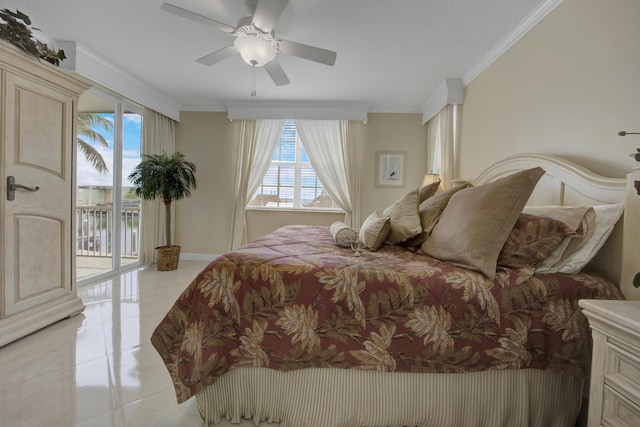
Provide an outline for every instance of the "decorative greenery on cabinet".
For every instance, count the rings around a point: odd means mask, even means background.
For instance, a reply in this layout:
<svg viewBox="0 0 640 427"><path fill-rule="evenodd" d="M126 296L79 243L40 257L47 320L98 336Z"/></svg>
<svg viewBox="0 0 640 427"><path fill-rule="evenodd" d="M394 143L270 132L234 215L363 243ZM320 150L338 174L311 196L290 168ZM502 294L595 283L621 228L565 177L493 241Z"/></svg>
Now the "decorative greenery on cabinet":
<svg viewBox="0 0 640 427"><path fill-rule="evenodd" d="M38 28L32 27L30 18L25 14L17 10L14 12L4 8L0 10L0 39L4 40L26 52L38 58L43 59L57 66L66 58L64 50L58 50L51 48L43 41L38 39L36 33L40 31Z"/></svg>

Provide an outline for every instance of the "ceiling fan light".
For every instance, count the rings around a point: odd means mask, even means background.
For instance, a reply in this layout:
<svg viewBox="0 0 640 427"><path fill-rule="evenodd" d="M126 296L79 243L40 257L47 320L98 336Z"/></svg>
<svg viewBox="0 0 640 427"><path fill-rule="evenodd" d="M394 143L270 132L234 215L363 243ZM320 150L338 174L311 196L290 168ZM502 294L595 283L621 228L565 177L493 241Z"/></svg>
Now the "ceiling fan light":
<svg viewBox="0 0 640 427"><path fill-rule="evenodd" d="M277 52L273 43L258 36L244 35L239 35L234 42L234 47L240 54L243 60L248 64L257 67L262 67L275 58Z"/></svg>

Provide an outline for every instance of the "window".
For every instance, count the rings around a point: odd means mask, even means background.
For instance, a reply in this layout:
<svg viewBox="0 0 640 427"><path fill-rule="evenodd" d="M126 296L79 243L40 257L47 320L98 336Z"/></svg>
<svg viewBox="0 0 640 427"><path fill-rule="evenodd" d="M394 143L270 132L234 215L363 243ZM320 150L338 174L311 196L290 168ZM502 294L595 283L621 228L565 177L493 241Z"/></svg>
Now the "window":
<svg viewBox="0 0 640 427"><path fill-rule="evenodd" d="M79 103L77 132L78 145L76 179L77 201L76 212L76 253L77 257L76 274L79 283L86 283L95 280L97 276L104 276L138 265L139 220L140 200L131 190L131 185L127 179L130 172L140 161L141 153L143 122L142 109L96 90L90 90L81 95Z"/></svg>
<svg viewBox="0 0 640 427"><path fill-rule="evenodd" d="M248 206L255 207L295 209L339 209L325 191L310 162L293 121L286 121L273 157L271 164L254 196Z"/></svg>

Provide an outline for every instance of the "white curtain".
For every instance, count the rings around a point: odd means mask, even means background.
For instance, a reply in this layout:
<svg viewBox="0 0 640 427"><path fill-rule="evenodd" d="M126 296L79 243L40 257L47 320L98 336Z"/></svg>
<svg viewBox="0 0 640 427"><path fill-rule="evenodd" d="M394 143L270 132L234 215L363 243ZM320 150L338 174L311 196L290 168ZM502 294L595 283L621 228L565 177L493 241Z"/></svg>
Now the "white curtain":
<svg viewBox="0 0 640 427"><path fill-rule="evenodd" d="M351 200L352 213L349 224L352 228L359 229L361 225L360 204L361 187L360 184L361 180L360 173L362 169L363 148L364 134L364 122L360 121L352 121L342 120L341 125L342 139L346 144L344 152L346 157L345 162L345 167Z"/></svg>
<svg viewBox="0 0 640 427"><path fill-rule="evenodd" d="M149 264L155 261L155 247L166 245L164 233L164 206L161 201L157 200L142 200L141 205L140 234L139 259L140 264ZM175 121L153 110L144 108L142 154L160 154L164 152L171 155L175 150ZM174 211L175 207L172 203L172 218L175 218ZM171 226L173 232L175 225L173 220Z"/></svg>
<svg viewBox="0 0 640 427"><path fill-rule="evenodd" d="M427 139L429 172L439 173L443 189L448 189L451 185L451 181L457 177L458 145L460 117L460 106L451 104L445 106L442 110L427 123Z"/></svg>
<svg viewBox="0 0 640 427"><path fill-rule="evenodd" d="M359 193L358 164L362 133L358 131L358 122L352 122L333 120L295 120L295 124L312 166L315 171L325 190L336 204L346 212L345 223L353 227L359 227Z"/></svg>
<svg viewBox="0 0 640 427"><path fill-rule="evenodd" d="M236 144L237 162L235 182L235 192L236 196L233 214L230 241L230 249L235 249L246 243L246 223L245 210L253 195L258 188L270 164L286 120L241 120L236 122L235 130L236 134Z"/></svg>

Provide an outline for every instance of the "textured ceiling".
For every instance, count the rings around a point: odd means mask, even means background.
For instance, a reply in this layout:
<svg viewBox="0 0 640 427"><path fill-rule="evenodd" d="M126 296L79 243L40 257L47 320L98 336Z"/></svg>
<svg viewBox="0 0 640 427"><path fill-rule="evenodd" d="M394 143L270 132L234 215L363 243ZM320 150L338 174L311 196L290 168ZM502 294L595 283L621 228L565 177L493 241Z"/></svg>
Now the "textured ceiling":
<svg viewBox="0 0 640 427"><path fill-rule="evenodd" d="M276 37L336 51L338 60L332 67L281 54L277 57L291 81L291 85L276 87L263 69L256 69L257 97L251 97L251 69L237 55L213 66L203 66L194 60L233 42L233 38L221 32L160 10L163 0L11 0L3 2L3 7L20 10L30 16L34 25L56 40L78 42L142 80L180 105L184 109L214 109L225 101L261 100L316 101L347 101L370 102L372 111L420 112L423 105L445 78L463 78L528 17L547 2L539 0L291 0L275 26ZM234 26L238 19L248 14L243 0L168 0L173 4Z"/></svg>

